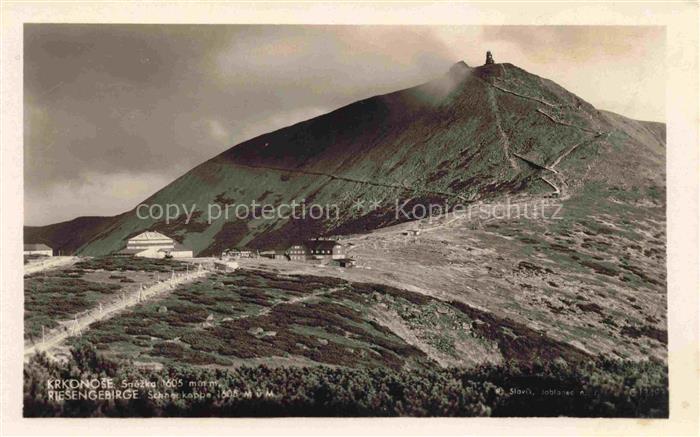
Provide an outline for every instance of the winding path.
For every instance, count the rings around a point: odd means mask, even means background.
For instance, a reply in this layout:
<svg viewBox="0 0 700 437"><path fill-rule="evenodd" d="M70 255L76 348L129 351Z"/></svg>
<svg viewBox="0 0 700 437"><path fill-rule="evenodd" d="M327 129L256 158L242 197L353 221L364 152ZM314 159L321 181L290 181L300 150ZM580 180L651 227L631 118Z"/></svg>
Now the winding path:
<svg viewBox="0 0 700 437"><path fill-rule="evenodd" d="M532 100L550 107L555 108L564 106L568 105L560 105L554 104L538 98L537 97L527 96L508 89L502 87L493 83L486 81L489 85L503 92L517 96L526 99Z"/></svg>
<svg viewBox="0 0 700 437"><path fill-rule="evenodd" d="M542 109L537 107L536 111L548 118L552 122L560 125L574 128L594 135L569 147L563 152L549 165L541 164L534 161L515 152L510 153L514 156L540 169L551 172L557 180L559 186L544 176L539 178L555 190L553 194L563 198L568 196L566 189L566 183L563 176L555 167L564 159L580 146L591 141L598 139L603 136L611 134L612 131L603 132L597 131L560 120ZM534 97L521 94L503 87L491 82L481 79L484 82L494 88L506 93L537 102L552 108L571 107L571 105L565 104L559 105ZM497 119L497 126L500 132L503 132L500 123L500 115ZM492 93L489 93L489 100L492 107L495 103L491 103ZM507 71L503 68L504 77Z"/></svg>
<svg viewBox="0 0 700 437"><path fill-rule="evenodd" d="M178 286L206 276L210 271L202 267L192 273L174 274L171 279L157 283L148 288L134 291L128 296L124 295L109 304L88 310L80 317L75 317L73 321L56 329L41 341L29 346L25 347L24 352L25 359L38 352L49 352L68 338L77 335L94 323L114 317L122 310L136 305L147 300L167 294Z"/></svg>
<svg viewBox="0 0 700 437"><path fill-rule="evenodd" d="M272 309L280 305L288 304L291 305L311 300L317 297L331 294L344 288L342 287L335 287L330 289L311 293L291 298L290 299L277 302L269 306L263 307L259 312L252 314L245 314L234 317L228 317L221 320L224 321L228 321L230 320L235 321L250 318L257 318L269 314Z"/></svg>
<svg viewBox="0 0 700 437"><path fill-rule="evenodd" d="M74 256L54 256L34 262L30 262L24 266L24 276L29 275L56 268L69 266L77 262L81 258Z"/></svg>
<svg viewBox="0 0 700 437"><path fill-rule="evenodd" d="M505 132L502 127L501 116L493 90L488 87L487 96L490 108L495 117L497 129L501 138L501 142L505 157L509 160L511 167L517 171L521 170L513 158L510 149L510 140Z"/></svg>
<svg viewBox="0 0 700 437"><path fill-rule="evenodd" d="M586 132L595 134L600 136L601 132L596 131L583 127L559 120L552 115L538 108L537 112L545 116L550 119L554 123L569 127L575 128Z"/></svg>
<svg viewBox="0 0 700 437"><path fill-rule="evenodd" d="M600 137L609 135L612 132L604 132L598 134L592 138L589 138L582 141L573 145L567 150L560 155L553 163L549 165L548 169L556 172L555 168L560 162L562 160L576 149L583 144L596 139L599 139Z"/></svg>
<svg viewBox="0 0 700 437"><path fill-rule="evenodd" d="M336 180L354 183L412 191L420 193L425 193L458 198L462 200L466 200L464 195L458 193L434 190L423 188L418 188L410 187L406 184L379 182L372 181L348 177L335 175L327 173L308 170L292 169L280 167L247 164L231 161L233 165L250 168L276 171L280 172L302 174L317 176L327 177L332 180Z"/></svg>

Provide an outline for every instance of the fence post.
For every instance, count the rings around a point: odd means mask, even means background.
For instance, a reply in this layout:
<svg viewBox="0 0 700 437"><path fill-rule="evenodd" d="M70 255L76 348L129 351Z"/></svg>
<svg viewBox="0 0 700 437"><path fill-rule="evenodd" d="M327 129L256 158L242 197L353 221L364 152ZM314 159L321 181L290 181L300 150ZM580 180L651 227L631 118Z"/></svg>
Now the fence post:
<svg viewBox="0 0 700 437"><path fill-rule="evenodd" d="M76 334L81 335L81 334L78 321L77 316L74 316L73 332L74 336Z"/></svg>

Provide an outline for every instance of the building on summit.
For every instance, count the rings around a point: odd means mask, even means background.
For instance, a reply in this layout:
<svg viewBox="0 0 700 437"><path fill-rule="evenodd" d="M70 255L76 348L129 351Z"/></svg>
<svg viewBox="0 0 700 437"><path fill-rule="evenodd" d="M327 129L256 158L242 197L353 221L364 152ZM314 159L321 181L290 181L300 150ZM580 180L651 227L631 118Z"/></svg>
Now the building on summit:
<svg viewBox="0 0 700 437"><path fill-rule="evenodd" d="M307 254L313 259L327 260L330 259L341 259L345 258L345 252L343 246L339 244L336 240L326 239L316 239L307 241L304 245L307 247Z"/></svg>
<svg viewBox="0 0 700 437"><path fill-rule="evenodd" d="M150 258L193 258L193 251L185 247L171 238L158 232L151 231L147 231L131 238L127 242L126 248L116 254Z"/></svg>

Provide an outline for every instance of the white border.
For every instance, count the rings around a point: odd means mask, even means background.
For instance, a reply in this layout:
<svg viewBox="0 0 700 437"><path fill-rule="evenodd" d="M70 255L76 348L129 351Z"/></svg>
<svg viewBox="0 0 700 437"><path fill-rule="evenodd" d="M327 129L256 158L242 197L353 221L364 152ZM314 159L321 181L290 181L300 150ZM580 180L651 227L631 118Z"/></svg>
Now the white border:
<svg viewBox="0 0 700 437"><path fill-rule="evenodd" d="M137 434L162 435L242 433L249 434L356 434L379 433L392 435L421 434L621 435L695 434L698 428L698 117L698 4L694 2L670 3L494 3L318 3L144 2L73 2L35 3L5 2L2 7L2 112L0 145L1 183L1 259L0 294L2 362L0 388L3 433L72 435L87 434ZM595 25L661 25L667 27L667 119L669 344L671 420L617 419L207 419L22 419L22 270L21 251L23 206L22 151L22 27L23 22L220 23L354 24Z"/></svg>

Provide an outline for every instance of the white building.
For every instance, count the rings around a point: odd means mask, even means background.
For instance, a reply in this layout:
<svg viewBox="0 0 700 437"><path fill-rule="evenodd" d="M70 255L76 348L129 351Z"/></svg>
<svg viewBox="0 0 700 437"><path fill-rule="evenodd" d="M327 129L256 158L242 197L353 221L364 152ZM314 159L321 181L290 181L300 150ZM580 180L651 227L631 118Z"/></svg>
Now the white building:
<svg viewBox="0 0 700 437"><path fill-rule="evenodd" d="M24 252L23 250L24 255L30 255L49 256L47 257L53 256L53 252L52 248L44 244L24 244Z"/></svg>
<svg viewBox="0 0 700 437"><path fill-rule="evenodd" d="M161 233L152 231L147 231L129 239L126 248L119 252L119 254L150 258L163 258L170 255L174 258L193 258L193 251L185 247L178 243L173 239Z"/></svg>

